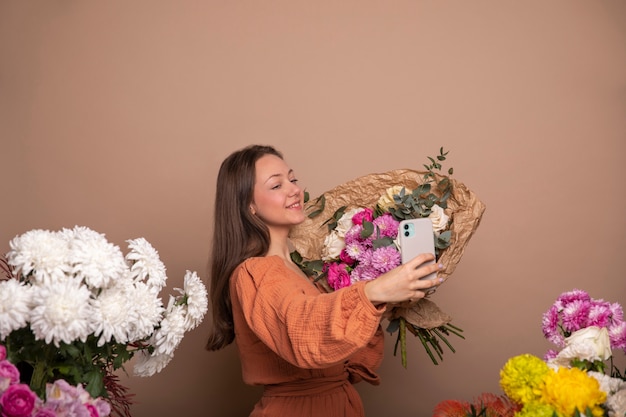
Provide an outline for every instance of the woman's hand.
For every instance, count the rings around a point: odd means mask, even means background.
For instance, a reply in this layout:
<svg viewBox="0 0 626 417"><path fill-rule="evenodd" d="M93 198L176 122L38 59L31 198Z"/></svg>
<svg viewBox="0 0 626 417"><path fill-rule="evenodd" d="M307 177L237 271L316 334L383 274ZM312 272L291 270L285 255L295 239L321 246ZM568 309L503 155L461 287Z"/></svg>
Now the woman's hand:
<svg viewBox="0 0 626 417"><path fill-rule="evenodd" d="M407 263L399 266L373 280L368 282L365 286L365 293L369 300L375 305L385 303L399 303L408 301L412 302L424 297L426 292L431 288L436 286L443 282L442 278L422 280L420 279L443 268L441 264L429 264L425 265L425 263L434 259L434 254L420 254Z"/></svg>

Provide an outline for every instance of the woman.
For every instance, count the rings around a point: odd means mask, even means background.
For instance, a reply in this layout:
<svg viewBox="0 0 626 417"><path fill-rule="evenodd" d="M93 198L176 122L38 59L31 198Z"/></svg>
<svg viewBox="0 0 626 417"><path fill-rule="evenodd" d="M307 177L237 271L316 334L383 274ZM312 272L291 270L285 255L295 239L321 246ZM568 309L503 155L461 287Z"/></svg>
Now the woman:
<svg viewBox="0 0 626 417"><path fill-rule="evenodd" d="M291 228L305 220L302 189L298 185L294 172L285 162L280 152L269 146L252 145L233 153L223 161L218 175L215 202L215 226L210 270L211 278L210 293L213 315L213 327L206 346L208 350L219 350L236 340L241 360L244 383L264 386L264 394L249 416L294 416L355 417L364 416L362 401L352 384L364 380L373 384L379 384L379 378L374 372L380 365L383 355L383 335L380 320L389 304L418 300L426 291L442 281L419 279L441 268L441 265L421 265L434 258L434 254L423 254L372 281L358 283L331 293L322 293L291 260L288 236Z"/></svg>

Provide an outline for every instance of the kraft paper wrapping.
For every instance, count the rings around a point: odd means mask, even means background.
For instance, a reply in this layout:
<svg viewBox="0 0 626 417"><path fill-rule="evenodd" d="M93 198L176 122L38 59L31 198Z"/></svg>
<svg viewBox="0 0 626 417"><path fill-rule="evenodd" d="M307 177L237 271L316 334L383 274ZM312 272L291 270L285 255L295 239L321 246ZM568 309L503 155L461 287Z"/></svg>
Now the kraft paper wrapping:
<svg viewBox="0 0 626 417"><path fill-rule="evenodd" d="M292 244L305 260L320 259L325 238L328 234L328 229L324 222L333 216L336 210L343 206L349 208L366 207L374 208L379 198L391 187L398 185L405 186L408 192L424 182L423 177L426 172L407 169L400 169L378 174L370 174L352 180L323 193L325 200L324 210L314 218L308 218L301 224L292 229L290 237ZM437 273L439 277L447 278L453 273L465 250L467 244L479 225L486 207L471 190L462 183L450 177L452 184L452 194L448 201L446 212L450 219L451 243L441 254L439 260L445 268ZM451 317L439 309L432 300L422 299L412 305L395 307L391 313L391 318L402 316L410 323L429 330L451 322ZM311 198L307 206L307 213L315 209L311 206L316 202L317 198ZM436 187L434 183L431 192L436 193ZM436 175L435 178L437 182L443 177Z"/></svg>

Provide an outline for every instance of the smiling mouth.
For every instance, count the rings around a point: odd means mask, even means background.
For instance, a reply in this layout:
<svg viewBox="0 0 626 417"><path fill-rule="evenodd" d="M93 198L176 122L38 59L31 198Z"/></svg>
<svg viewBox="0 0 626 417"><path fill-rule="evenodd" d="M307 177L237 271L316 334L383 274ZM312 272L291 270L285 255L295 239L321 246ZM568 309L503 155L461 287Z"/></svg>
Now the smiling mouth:
<svg viewBox="0 0 626 417"><path fill-rule="evenodd" d="M286 207L289 209L293 209L302 207L300 206L302 205L298 202L296 203L295 203Z"/></svg>

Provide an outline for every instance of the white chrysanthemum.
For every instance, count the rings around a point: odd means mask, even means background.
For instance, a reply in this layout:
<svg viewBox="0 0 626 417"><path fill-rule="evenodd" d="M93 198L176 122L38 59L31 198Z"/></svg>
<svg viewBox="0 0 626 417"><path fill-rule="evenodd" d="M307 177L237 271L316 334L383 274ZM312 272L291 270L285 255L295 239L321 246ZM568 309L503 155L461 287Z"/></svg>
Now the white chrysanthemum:
<svg viewBox="0 0 626 417"><path fill-rule="evenodd" d="M48 343L53 342L57 347L61 341L69 344L76 340L86 341L87 336L92 333L94 325L92 321L93 313L89 300L90 296L90 290L74 277L51 285L33 285L32 302L34 307L31 313L31 320L30 325L35 337Z"/></svg>
<svg viewBox="0 0 626 417"><path fill-rule="evenodd" d="M66 275L71 272L71 267L67 261L67 257L69 253L69 246L68 242L61 234L45 230L35 229L16 237L10 241L10 246L11 250L7 253L8 264L15 267L15 273L20 273L27 278L30 273L33 273L31 280L37 282L51 283L64 279Z"/></svg>
<svg viewBox="0 0 626 417"><path fill-rule="evenodd" d="M31 294L30 287L15 279L9 279L0 281L0 341L4 340L12 331L25 327L30 319L30 304Z"/></svg>
<svg viewBox="0 0 626 417"><path fill-rule="evenodd" d="M134 367L134 375L142 377L149 377L161 371L173 358L173 354L159 354L155 353L151 355L145 351L141 351L136 355L138 359Z"/></svg>
<svg viewBox="0 0 626 417"><path fill-rule="evenodd" d="M138 238L133 240L128 240L130 252L125 256L129 263L132 276L141 281L145 281L150 287L154 288L157 292L161 290L165 284L167 278L165 265L161 261L157 251L148 241L143 238Z"/></svg>
<svg viewBox="0 0 626 417"><path fill-rule="evenodd" d="M133 301L132 305L133 313L135 317L135 321L131 323L128 336L130 341L135 341L143 339L151 335L161 320L164 310L162 301L155 292L148 287L144 282L136 282L129 290L129 296Z"/></svg>
<svg viewBox="0 0 626 417"><path fill-rule="evenodd" d="M185 330L190 331L199 325L202 321L208 309L208 302L207 289L196 273L187 270L184 279L184 288L182 289L176 288L176 290L182 294L184 302L187 311L185 319Z"/></svg>
<svg viewBox="0 0 626 417"><path fill-rule="evenodd" d="M84 280L87 285L91 288L106 288L126 273L127 267L124 257L119 247L107 241L103 234L97 233L87 228L78 226L71 230L66 229L62 232L70 239L70 260L73 266L72 272L78 277Z"/></svg>
<svg viewBox="0 0 626 417"><path fill-rule="evenodd" d="M94 312L95 329L94 334L99 337L97 345L100 346L110 342L113 337L117 343L127 343L129 330L131 328L131 324L137 320L136 316L137 312L132 308L134 301L129 295L128 291L118 286L102 290L98 297L92 300L92 304Z"/></svg>
<svg viewBox="0 0 626 417"><path fill-rule="evenodd" d="M184 306L175 304L173 296L171 298L164 319L160 322L160 327L154 334L155 354L164 354L169 355L173 353L183 339L185 331L185 311Z"/></svg>

